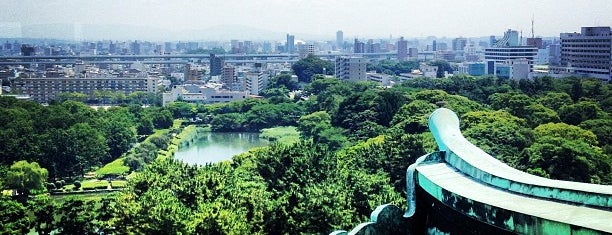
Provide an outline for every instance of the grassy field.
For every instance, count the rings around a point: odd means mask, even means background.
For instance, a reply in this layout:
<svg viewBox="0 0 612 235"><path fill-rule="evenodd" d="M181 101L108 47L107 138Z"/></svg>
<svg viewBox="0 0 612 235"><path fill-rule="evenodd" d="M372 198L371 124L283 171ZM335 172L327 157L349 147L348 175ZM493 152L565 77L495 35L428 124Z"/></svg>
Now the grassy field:
<svg viewBox="0 0 612 235"><path fill-rule="evenodd" d="M125 174L129 172L129 167L124 165L124 158L119 158L107 164L101 168L96 171L96 176L104 178L105 175L116 175L116 176Z"/></svg>
<svg viewBox="0 0 612 235"><path fill-rule="evenodd" d="M262 129L260 134L260 138L269 139L267 140L272 141L287 144L291 144L299 141L299 132L296 127L292 126L283 126L281 127L276 127L272 128Z"/></svg>

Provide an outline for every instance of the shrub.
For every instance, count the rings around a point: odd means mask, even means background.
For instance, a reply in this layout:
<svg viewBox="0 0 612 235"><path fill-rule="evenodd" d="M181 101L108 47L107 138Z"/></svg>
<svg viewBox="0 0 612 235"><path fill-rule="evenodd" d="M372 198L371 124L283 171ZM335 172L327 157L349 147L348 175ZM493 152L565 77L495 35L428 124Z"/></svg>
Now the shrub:
<svg viewBox="0 0 612 235"><path fill-rule="evenodd" d="M81 187L81 183L78 181L76 181L72 184L74 184L74 189L77 190Z"/></svg>
<svg viewBox="0 0 612 235"><path fill-rule="evenodd" d="M47 182L46 184L46 188L51 191L52 190L56 189L55 184Z"/></svg>
<svg viewBox="0 0 612 235"><path fill-rule="evenodd" d="M57 188L58 189L63 187L63 185L61 181L57 181L53 184L55 184L55 188Z"/></svg>

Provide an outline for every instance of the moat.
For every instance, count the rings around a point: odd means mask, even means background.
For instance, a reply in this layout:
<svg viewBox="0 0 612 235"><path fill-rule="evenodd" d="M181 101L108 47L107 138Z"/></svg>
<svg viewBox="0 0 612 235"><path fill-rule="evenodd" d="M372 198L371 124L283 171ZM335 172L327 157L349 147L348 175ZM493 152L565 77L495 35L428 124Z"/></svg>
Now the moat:
<svg viewBox="0 0 612 235"><path fill-rule="evenodd" d="M259 133L223 133L207 132L202 134L195 141L189 145L180 147L176 153L175 158L186 163L202 165L208 163L212 163L227 160L231 160L233 156L247 151L252 148L265 146L269 144L269 141L259 138Z"/></svg>

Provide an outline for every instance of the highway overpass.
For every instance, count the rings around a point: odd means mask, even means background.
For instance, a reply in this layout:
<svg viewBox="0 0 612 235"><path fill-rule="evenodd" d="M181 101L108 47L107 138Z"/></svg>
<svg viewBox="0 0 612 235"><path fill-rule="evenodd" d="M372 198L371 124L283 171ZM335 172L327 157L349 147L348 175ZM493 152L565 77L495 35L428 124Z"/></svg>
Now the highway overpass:
<svg viewBox="0 0 612 235"><path fill-rule="evenodd" d="M335 231L333 235L356 234L556 234L612 234L612 186L553 180L528 174L515 169L499 161L465 139L459 130L459 118L449 109L442 108L437 110L430 116L429 127L435 138L440 151L425 155L407 168L407 202L408 208L404 211L393 205L381 205L372 213L370 222L360 224L351 231Z"/></svg>

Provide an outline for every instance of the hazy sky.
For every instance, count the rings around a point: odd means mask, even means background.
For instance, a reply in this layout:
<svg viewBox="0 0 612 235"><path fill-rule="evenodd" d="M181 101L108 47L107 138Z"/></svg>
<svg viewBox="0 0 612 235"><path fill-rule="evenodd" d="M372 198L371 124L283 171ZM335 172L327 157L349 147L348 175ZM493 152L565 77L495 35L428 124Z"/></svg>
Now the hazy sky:
<svg viewBox="0 0 612 235"><path fill-rule="evenodd" d="M345 38L354 37L385 37L392 36L420 37L433 35L441 37L501 35L508 28L520 30L527 36L530 32L532 15L535 15L535 30L537 35L548 36L558 36L560 32L570 32L579 31L581 26L612 25L612 0L408 0L190 0L0 0L0 25L20 25L58 23L81 24L125 24L178 30L189 29L202 29L222 25L241 25L283 33L287 32L299 34L329 35L333 38L337 30L344 30Z"/></svg>

